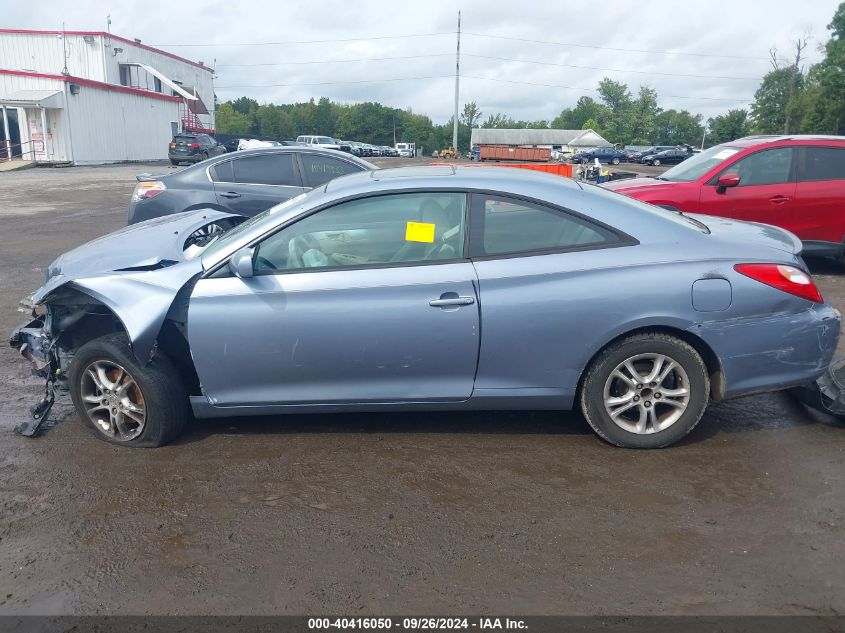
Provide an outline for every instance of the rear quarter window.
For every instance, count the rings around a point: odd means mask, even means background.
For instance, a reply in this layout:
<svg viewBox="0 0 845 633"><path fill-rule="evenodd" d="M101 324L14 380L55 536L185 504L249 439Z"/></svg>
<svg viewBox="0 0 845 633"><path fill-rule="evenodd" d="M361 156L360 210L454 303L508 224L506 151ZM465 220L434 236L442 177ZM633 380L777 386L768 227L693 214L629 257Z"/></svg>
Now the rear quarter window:
<svg viewBox="0 0 845 633"><path fill-rule="evenodd" d="M328 156L315 155L311 155L303 153L301 157L306 185L310 187L316 187L340 176L361 171L362 167L347 161Z"/></svg>
<svg viewBox="0 0 845 633"><path fill-rule="evenodd" d="M212 181L217 182L234 182L232 160L226 160L218 163L211 167L209 171Z"/></svg>

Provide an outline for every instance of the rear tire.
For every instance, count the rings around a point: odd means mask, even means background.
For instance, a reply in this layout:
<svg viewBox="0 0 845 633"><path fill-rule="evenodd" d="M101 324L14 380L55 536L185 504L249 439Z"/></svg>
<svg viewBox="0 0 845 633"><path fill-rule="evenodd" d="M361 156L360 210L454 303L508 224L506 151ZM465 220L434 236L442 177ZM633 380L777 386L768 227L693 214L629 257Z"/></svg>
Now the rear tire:
<svg viewBox="0 0 845 633"><path fill-rule="evenodd" d="M180 163L178 160L170 159L170 163L174 166L178 166Z"/></svg>
<svg viewBox="0 0 845 633"><path fill-rule="evenodd" d="M620 163L620 162L619 158L615 158L611 161L613 165L619 165Z"/></svg>
<svg viewBox="0 0 845 633"><path fill-rule="evenodd" d="M125 334L117 333L97 338L80 347L74 356L69 369L69 383L72 399L79 417L98 439L123 446L142 448L163 446L176 438L183 431L189 416L187 394L178 371L167 358L159 354L147 365L141 366L135 358Z"/></svg>
<svg viewBox="0 0 845 633"><path fill-rule="evenodd" d="M660 448L673 444L688 434L700 421L709 400L709 374L700 356L692 346L677 338L661 333L645 333L629 336L607 347L590 363L582 383L580 395L581 410L588 423L599 436L617 446L629 448Z"/></svg>
<svg viewBox="0 0 845 633"><path fill-rule="evenodd" d="M652 166L659 166L661 163L662 162L658 159L654 159L652 162Z"/></svg>

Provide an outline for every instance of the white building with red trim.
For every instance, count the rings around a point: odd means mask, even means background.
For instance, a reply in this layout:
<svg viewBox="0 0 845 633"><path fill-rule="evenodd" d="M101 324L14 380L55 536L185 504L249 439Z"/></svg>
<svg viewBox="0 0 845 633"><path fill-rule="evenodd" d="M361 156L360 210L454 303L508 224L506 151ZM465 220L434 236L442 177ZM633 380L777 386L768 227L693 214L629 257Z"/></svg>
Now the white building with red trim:
<svg viewBox="0 0 845 633"><path fill-rule="evenodd" d="M20 157L42 163L96 164L113 162L162 160L167 158L168 144L174 134L183 131L213 132L213 70L208 66L132 40L104 32L62 31L41 31L0 29L0 158Z"/></svg>

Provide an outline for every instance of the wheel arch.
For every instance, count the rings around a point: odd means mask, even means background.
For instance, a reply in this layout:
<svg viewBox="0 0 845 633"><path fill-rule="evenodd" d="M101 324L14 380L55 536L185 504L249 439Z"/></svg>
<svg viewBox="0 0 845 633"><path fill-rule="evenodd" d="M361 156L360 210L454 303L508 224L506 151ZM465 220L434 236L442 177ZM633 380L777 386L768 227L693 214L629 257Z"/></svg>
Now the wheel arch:
<svg viewBox="0 0 845 633"><path fill-rule="evenodd" d="M674 325L655 324L651 325L643 325L627 329L613 336L592 354L588 361L581 370L575 394L580 394L583 387L584 380L591 366L597 357L606 349L624 338L634 335L648 333L659 333L675 337L692 346L701 357L707 369L710 379L710 396L713 401L721 401L724 397L725 387L724 372L719 358L708 344L701 338L689 330Z"/></svg>

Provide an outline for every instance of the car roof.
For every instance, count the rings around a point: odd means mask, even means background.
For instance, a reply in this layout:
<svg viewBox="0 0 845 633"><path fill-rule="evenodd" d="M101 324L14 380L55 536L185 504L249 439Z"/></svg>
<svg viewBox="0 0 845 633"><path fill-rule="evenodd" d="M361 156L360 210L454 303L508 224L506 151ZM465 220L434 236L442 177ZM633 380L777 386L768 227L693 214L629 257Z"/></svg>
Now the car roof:
<svg viewBox="0 0 845 633"><path fill-rule="evenodd" d="M283 145L279 146L255 148L241 150L220 155L217 159L222 159L247 156L258 155L265 153L291 152L302 153L309 153L341 157L355 162L366 163L366 162L348 153L328 148L315 146L301 145Z"/></svg>
<svg viewBox="0 0 845 633"><path fill-rule="evenodd" d="M408 189L432 187L437 188L478 189L493 191L506 191L517 193L523 189L552 186L578 190L580 186L575 180L542 172L509 167L430 165L380 169L368 172L360 172L339 177L326 183L323 190L335 197L345 194L353 195L362 189L372 191L374 182L379 183L378 190Z"/></svg>
<svg viewBox="0 0 845 633"><path fill-rule="evenodd" d="M819 141L833 141L841 143L845 143L845 136L814 134L801 135L794 134L790 135L755 135L743 137L724 144L736 147L751 147L769 143L793 141L797 143Z"/></svg>

